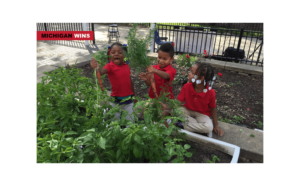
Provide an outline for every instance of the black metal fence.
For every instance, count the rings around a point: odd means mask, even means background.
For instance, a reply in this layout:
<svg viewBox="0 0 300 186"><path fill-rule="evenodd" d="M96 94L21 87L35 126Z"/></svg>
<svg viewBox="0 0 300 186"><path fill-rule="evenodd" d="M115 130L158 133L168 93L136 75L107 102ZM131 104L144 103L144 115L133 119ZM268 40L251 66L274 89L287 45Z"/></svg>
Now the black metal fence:
<svg viewBox="0 0 300 186"><path fill-rule="evenodd" d="M220 28L227 29L225 28L235 29L239 29L244 28L244 30L251 31L264 31L264 22L155 22L153 23L165 25L185 26L202 27ZM113 24L117 24L121 26L132 26L134 22L95 22L93 23L106 25ZM137 22L139 26L144 27L150 27L151 23L152 22Z"/></svg>
<svg viewBox="0 0 300 186"><path fill-rule="evenodd" d="M157 29L160 37L167 37L167 41L172 41L176 43L174 48L176 53L189 53L190 55L203 54L205 49L214 59L225 61L235 62L253 65L263 65L263 32L257 31L249 31L242 28L240 29L225 29L205 27L178 26L174 25L170 25L156 24ZM229 48L231 51L230 55L228 55ZM155 48L158 48L157 44L155 44Z"/></svg>
<svg viewBox="0 0 300 186"><path fill-rule="evenodd" d="M207 27L225 29L237 29L244 28L244 30L255 31L263 31L263 23L158 23L156 24L167 25L184 26L201 27Z"/></svg>
<svg viewBox="0 0 300 186"><path fill-rule="evenodd" d="M82 23L37 23L37 31L83 31L83 27ZM94 23L88 23L87 26L87 31L94 31ZM93 44L95 44L95 34L94 37Z"/></svg>

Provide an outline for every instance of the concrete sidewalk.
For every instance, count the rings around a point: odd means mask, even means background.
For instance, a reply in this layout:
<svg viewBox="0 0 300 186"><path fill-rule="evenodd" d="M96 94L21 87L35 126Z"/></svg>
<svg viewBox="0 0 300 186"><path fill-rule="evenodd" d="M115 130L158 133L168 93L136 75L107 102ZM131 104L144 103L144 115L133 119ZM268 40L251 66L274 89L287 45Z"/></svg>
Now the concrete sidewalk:
<svg viewBox="0 0 300 186"><path fill-rule="evenodd" d="M108 25L98 24L94 24L95 32L95 45L91 44L88 46L85 45L84 41L37 41L37 68L48 65L54 66L59 64L63 62L64 60L69 59L74 59L85 56L85 55L92 54L101 49L105 46L105 48L111 45L114 41L108 43L108 39L107 35L108 31ZM125 38L128 34L130 27L120 27L118 28L120 35L119 42L123 44L127 44L127 40ZM137 33L141 35L145 35L149 33L149 28L138 28Z"/></svg>

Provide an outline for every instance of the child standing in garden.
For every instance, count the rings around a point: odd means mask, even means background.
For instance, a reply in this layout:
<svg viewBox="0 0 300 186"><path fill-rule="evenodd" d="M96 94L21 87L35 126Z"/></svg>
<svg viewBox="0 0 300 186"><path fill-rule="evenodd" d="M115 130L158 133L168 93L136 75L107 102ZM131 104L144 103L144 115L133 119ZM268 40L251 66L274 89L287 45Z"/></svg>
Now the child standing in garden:
<svg viewBox="0 0 300 186"><path fill-rule="evenodd" d="M184 129L191 132L204 133L208 133L214 130L214 132L220 136L224 134L223 130L218 127L217 114L215 92L212 88L213 83L215 79L214 74L213 68L208 64L198 62L194 65L193 65L189 74L189 82L185 84L182 88L180 93L177 98L183 105L184 101L186 103L180 108L184 113L187 119L184 124ZM168 109L166 104L161 103L164 109ZM213 122L211 121L210 116L212 116Z"/></svg>
<svg viewBox="0 0 300 186"><path fill-rule="evenodd" d="M175 99L173 94L172 87L172 81L173 81L176 74L176 70L171 66L171 63L174 59L174 49L171 43L164 43L166 44L162 44L158 50L158 65L150 65L148 68L148 73L143 73L143 72L139 74L139 79L144 80L147 86L151 86L150 82L149 75L151 72L154 74L155 85L158 96L165 92L169 93L167 97L171 99ZM153 91L151 87L149 87L149 97L153 99L155 96ZM166 112L170 112L166 109L163 114L166 115L170 115Z"/></svg>
<svg viewBox="0 0 300 186"><path fill-rule="evenodd" d="M121 109L129 112L126 118L134 123L134 117L130 116L133 112L133 102L131 99L121 103L122 100L130 97L135 96L134 88L134 84L130 76L131 72L129 66L124 61L124 51L127 52L127 49L117 42L111 45L110 56L111 54L111 59L110 63L106 64L102 69L99 69L99 64L94 60L91 61L91 65L93 69L97 68L101 75L107 74L112 87L112 91L111 96L115 98L115 103L110 103L113 107L117 104L119 104ZM119 119L121 114L122 113L116 113L115 118Z"/></svg>

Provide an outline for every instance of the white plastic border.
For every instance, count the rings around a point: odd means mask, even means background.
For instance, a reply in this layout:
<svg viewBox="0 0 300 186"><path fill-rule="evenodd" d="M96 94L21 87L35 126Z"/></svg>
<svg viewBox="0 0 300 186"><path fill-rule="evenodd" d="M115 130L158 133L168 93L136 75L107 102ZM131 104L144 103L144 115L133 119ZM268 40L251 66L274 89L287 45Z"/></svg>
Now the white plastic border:
<svg viewBox="0 0 300 186"><path fill-rule="evenodd" d="M230 163L238 163L238 160L240 152L240 147L239 147L235 145L231 144L218 140L201 135L187 131L183 129L182 129L178 131L181 131L179 132L187 134L188 139L191 141L203 143L208 144L216 144L223 148L226 152L222 151L232 156L232 159Z"/></svg>

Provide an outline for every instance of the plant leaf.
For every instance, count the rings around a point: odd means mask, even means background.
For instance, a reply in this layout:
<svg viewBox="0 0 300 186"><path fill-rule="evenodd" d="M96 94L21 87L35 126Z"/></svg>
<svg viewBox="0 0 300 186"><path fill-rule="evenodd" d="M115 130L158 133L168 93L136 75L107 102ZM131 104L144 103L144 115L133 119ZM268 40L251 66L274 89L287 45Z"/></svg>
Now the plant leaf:
<svg viewBox="0 0 300 186"><path fill-rule="evenodd" d="M120 147L117 151L117 154L116 159L119 159L120 156L122 151L121 151Z"/></svg>
<svg viewBox="0 0 300 186"><path fill-rule="evenodd" d="M186 154L185 152L185 157L186 155L189 159L192 155L192 153L191 152L187 152Z"/></svg>
<svg viewBox="0 0 300 186"><path fill-rule="evenodd" d="M92 129L85 130L88 132L95 132L95 128L90 128Z"/></svg>
<svg viewBox="0 0 300 186"><path fill-rule="evenodd" d="M77 133L73 131L69 131L65 134L68 135L70 135L77 134Z"/></svg>
<svg viewBox="0 0 300 186"><path fill-rule="evenodd" d="M189 149L191 146L192 145L186 144L184 145L184 149Z"/></svg>
<svg viewBox="0 0 300 186"><path fill-rule="evenodd" d="M99 148L105 149L106 139L102 137L101 137L97 140L97 144L101 147Z"/></svg>
<svg viewBox="0 0 300 186"><path fill-rule="evenodd" d="M142 145L144 144L140 136L136 134L135 134L133 138L135 142L136 142Z"/></svg>
<svg viewBox="0 0 300 186"><path fill-rule="evenodd" d="M255 135L251 134L250 137L255 137Z"/></svg>
<svg viewBox="0 0 300 186"><path fill-rule="evenodd" d="M134 156L137 158L138 158L140 154L139 151L137 144L134 144L133 151Z"/></svg>

